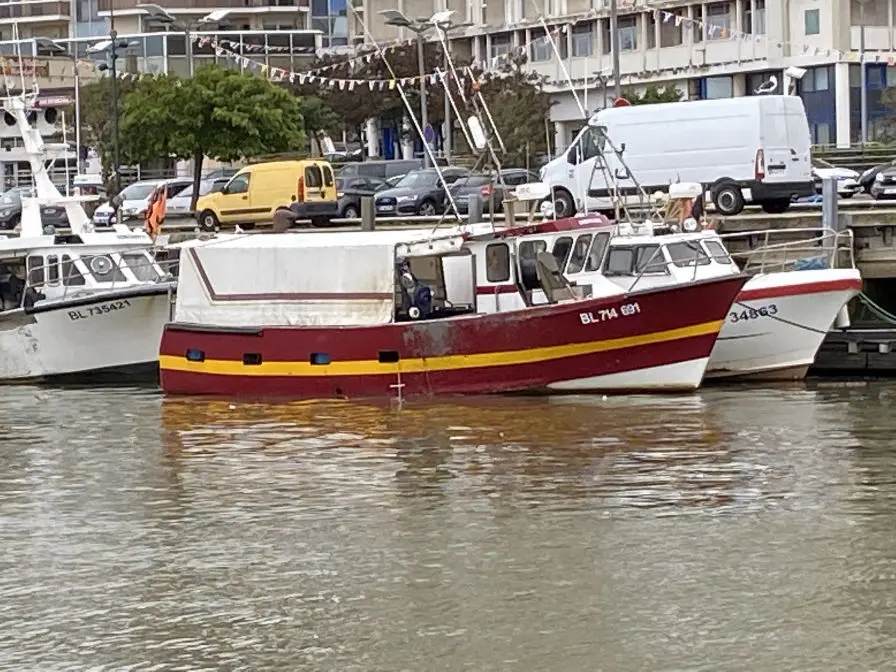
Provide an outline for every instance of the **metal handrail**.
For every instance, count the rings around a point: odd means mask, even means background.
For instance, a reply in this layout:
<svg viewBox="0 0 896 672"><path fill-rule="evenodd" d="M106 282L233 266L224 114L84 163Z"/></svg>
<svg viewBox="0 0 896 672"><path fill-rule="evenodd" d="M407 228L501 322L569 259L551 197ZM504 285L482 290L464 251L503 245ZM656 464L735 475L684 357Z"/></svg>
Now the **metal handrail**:
<svg viewBox="0 0 896 672"><path fill-rule="evenodd" d="M760 244L749 250L730 254L745 261L743 271L748 272L763 273L787 269L811 251L815 252L814 257L823 257L832 268L842 268L841 255L846 252L846 267L855 269L854 235L851 230L838 231L829 227L818 227L813 229L799 228L762 230L719 234L719 238L723 240L741 239L762 240ZM784 234L795 234L804 235L808 232L819 231L816 236L781 242L772 242L773 237ZM790 259L788 252L798 252ZM783 259L778 258L781 252L785 253ZM770 254L776 257L770 259Z"/></svg>

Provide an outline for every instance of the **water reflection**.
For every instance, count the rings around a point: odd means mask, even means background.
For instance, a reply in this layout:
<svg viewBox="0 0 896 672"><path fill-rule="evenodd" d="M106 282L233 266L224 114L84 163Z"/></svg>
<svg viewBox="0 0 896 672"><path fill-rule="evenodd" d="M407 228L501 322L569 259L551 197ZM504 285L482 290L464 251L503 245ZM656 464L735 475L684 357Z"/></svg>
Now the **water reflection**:
<svg viewBox="0 0 896 672"><path fill-rule="evenodd" d="M893 533L896 469L890 438L896 426L888 411L896 386L874 385L771 389L713 389L688 397L590 397L458 399L396 406L333 401L271 405L171 398L134 390L41 392L30 388L0 389L0 602L5 626L0 632L0 669L128 669L491 670L777 670L884 669L896 655L892 613L896 599L896 538Z"/></svg>

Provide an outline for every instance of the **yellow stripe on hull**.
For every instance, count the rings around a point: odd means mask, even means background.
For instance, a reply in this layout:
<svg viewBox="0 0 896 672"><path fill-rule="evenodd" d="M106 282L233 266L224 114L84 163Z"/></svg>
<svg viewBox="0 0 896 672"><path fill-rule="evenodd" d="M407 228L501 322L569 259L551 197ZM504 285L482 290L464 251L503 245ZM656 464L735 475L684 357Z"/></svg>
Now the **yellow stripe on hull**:
<svg viewBox="0 0 896 672"><path fill-rule="evenodd" d="M376 360L359 360L339 361L324 365L313 365L307 361L270 361L251 366L244 365L242 361L222 360L189 361L183 356L160 355L159 363L162 370L219 375L303 377L380 375L401 373L406 374L528 364L666 342L687 338L718 334L725 321L714 321L701 324L649 334L599 341L511 351L403 359L397 363L381 363Z"/></svg>

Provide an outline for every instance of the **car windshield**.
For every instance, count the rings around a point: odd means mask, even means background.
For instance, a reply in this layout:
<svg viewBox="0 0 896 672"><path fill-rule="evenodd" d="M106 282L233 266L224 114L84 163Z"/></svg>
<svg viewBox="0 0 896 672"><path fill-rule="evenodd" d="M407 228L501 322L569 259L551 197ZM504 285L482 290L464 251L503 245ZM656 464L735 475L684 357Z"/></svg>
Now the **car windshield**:
<svg viewBox="0 0 896 672"><path fill-rule="evenodd" d="M432 186L437 183L438 175L435 171L423 171L406 174L395 186L398 187L413 187Z"/></svg>
<svg viewBox="0 0 896 672"><path fill-rule="evenodd" d="M7 205L12 205L17 204L21 202L21 192L15 191L10 191L3 194L2 198L0 198L0 204Z"/></svg>
<svg viewBox="0 0 896 672"><path fill-rule="evenodd" d="M202 196L208 194L214 187L217 181L213 180L205 180L200 183L198 195ZM186 186L184 189L176 193L176 198L187 198L192 197L193 191L193 184Z"/></svg>
<svg viewBox="0 0 896 672"><path fill-rule="evenodd" d="M142 200L147 198L152 193L156 186L156 183L136 183L138 184L133 184L124 189L121 193L122 200Z"/></svg>

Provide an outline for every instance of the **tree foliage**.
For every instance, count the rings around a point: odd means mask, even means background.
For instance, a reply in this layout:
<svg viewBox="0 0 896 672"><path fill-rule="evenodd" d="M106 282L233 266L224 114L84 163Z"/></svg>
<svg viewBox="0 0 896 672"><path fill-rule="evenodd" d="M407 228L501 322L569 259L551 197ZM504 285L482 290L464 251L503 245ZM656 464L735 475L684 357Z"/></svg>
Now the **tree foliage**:
<svg viewBox="0 0 896 672"><path fill-rule="evenodd" d="M525 68L527 60L524 55L506 59L500 69L477 75L479 87L508 151L504 161L509 165L526 165L526 159L547 152L546 122L551 104L549 96L543 89L543 78ZM325 81L317 80L291 86L295 94L305 97L318 97L342 123L341 130L359 134L367 119L377 118L400 129L406 109L398 88L371 86L369 81L390 81L393 75L379 56L374 53L369 61L340 62L332 58L322 58L312 67ZM387 56L396 79L420 77L416 43L391 49ZM445 94L442 85L428 82L426 87L427 101L427 121L439 125L444 121ZM439 42L425 42L424 47L424 72L428 75L444 69L444 54ZM403 87L409 105L419 120L419 79ZM451 90L454 100L466 119L473 111L470 105L465 106L452 82ZM471 78L462 77L468 102L473 94ZM332 84L333 80L357 80L353 89ZM462 69L469 63L452 56L454 67ZM455 139L462 145L463 133L455 130Z"/></svg>
<svg viewBox="0 0 896 672"><path fill-rule="evenodd" d="M90 146L96 149L103 165L107 171L112 164L113 130L113 79L107 76L80 87L80 111L82 142L85 146ZM122 106L121 101L136 88L136 82L131 79L119 79L117 82L119 110Z"/></svg>
<svg viewBox="0 0 896 672"><path fill-rule="evenodd" d="M633 105L654 104L659 103L680 102L684 93L674 86L661 87L653 86L647 86L643 93L638 93L631 89L623 90L623 96Z"/></svg>
<svg viewBox="0 0 896 672"><path fill-rule="evenodd" d="M174 74L141 77L125 99L121 126L122 158L135 163L165 156L194 160L194 202L205 156L226 162L272 153L301 150L304 146L303 120L301 101L282 88L261 77L212 64L198 69L192 78L183 79Z"/></svg>

